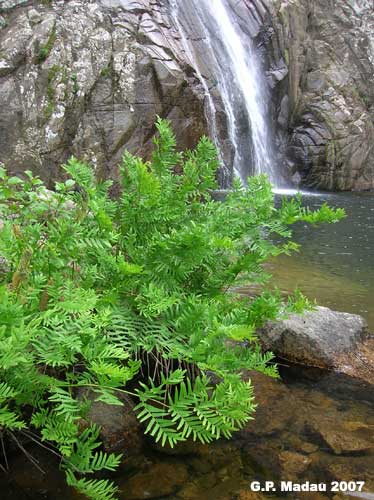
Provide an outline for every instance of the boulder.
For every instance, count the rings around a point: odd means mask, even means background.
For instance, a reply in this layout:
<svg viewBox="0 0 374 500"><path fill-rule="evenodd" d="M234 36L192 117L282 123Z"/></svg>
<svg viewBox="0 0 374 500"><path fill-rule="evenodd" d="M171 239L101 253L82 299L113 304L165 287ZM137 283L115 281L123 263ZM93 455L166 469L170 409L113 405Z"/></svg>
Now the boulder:
<svg viewBox="0 0 374 500"><path fill-rule="evenodd" d="M292 315L287 319L277 322L269 322L257 333L264 350L270 350L280 357L292 362L326 369L337 368L341 365L341 357L356 350L368 337L367 323L361 316L353 314L334 311L325 307L318 307L314 310L306 312L302 315Z"/></svg>
<svg viewBox="0 0 374 500"><path fill-rule="evenodd" d="M87 426L90 422L100 427L100 437L102 441L104 449L108 452L121 452L125 461L129 458L135 457L142 452L143 444L143 431L140 424L133 411L135 405L130 398L123 394L116 396L122 401L123 405L110 405L99 401L95 401L96 394L89 390L82 389L78 395L79 399L92 401L84 421L82 421L82 427Z"/></svg>
<svg viewBox="0 0 374 500"><path fill-rule="evenodd" d="M372 336L358 345L357 349L343 354L336 358L336 363L337 369L341 372L370 384L374 386L374 337Z"/></svg>

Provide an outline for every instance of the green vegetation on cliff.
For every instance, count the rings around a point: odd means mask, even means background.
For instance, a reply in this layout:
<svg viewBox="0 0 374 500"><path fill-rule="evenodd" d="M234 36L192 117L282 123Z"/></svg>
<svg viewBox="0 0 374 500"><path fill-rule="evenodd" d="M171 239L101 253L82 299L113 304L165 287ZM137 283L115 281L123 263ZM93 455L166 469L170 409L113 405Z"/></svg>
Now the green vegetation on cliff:
<svg viewBox="0 0 374 500"><path fill-rule="evenodd" d="M7 176L5 169L0 169L0 254L3 262L0 277L0 435L37 430L42 441L58 450L68 483L92 499L107 500L115 497L116 487L107 479L86 478L100 470L117 468L121 457L101 451L99 429L86 420L89 401L83 400L81 388L89 388L98 400L111 405L122 405L119 395L122 391L134 398L138 420L145 423L144 432L172 446L189 438L209 442L222 436L229 437L252 417L254 406L251 383L241 380L240 370L253 369L275 376L276 369L268 363L272 356L261 354L254 332L266 321L301 310L309 304L298 294L283 300L279 293L264 291L255 297L241 297L234 289L240 282L264 284L268 277L261 264L270 257L295 250L297 246L289 241L280 245L272 244L272 234L288 241L291 235L288 225L300 220L313 223L337 221L343 214L325 206L314 213L300 207L300 199L293 199L275 208L270 183L263 177L250 178L247 189L236 183L224 202L213 201L210 192L216 187L215 176L218 165L215 148L207 138L202 138L194 152L176 153L174 136L167 122L159 119L152 162L146 162L126 152L120 169L119 196L113 200L108 193L112 181L97 182L91 168L72 158L64 168L67 180L56 183L54 192L47 191L41 181L26 171L26 180Z"/></svg>

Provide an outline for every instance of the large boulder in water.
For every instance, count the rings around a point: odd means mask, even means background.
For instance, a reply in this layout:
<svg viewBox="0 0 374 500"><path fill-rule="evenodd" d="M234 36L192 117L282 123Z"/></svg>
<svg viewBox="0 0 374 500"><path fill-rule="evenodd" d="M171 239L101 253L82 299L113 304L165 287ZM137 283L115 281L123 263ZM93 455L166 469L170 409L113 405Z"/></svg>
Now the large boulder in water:
<svg viewBox="0 0 374 500"><path fill-rule="evenodd" d="M334 311L324 307L318 307L314 310L306 312L302 315L295 314L284 320L277 322L269 322L259 332L259 339L264 349L273 351L276 355L293 362L321 368L337 368L341 366L343 357L356 350L368 337L367 323L364 318L358 315Z"/></svg>

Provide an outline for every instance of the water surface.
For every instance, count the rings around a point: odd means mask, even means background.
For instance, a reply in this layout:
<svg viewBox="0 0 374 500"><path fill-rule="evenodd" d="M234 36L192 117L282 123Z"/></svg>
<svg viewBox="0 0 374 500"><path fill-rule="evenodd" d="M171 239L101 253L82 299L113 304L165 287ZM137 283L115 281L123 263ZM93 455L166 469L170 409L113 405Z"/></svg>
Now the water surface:
<svg viewBox="0 0 374 500"><path fill-rule="evenodd" d="M352 497L330 491L331 482L364 481L365 498L374 500L374 388L331 373L281 366L282 382L258 374L252 375L258 406L255 420L248 425L245 431L236 434L231 441L222 440L209 446L197 445L183 445L173 451L160 452L148 443L145 447L143 455L123 465L115 474L117 483L121 490L119 500L167 499L172 500L259 500L267 498L279 499L286 497L291 500L348 500ZM0 475L1 500L79 500L83 498L66 486L62 474L58 471L56 459L38 448L28 447L28 451L38 460L44 474L31 465L24 455L13 456L10 460L11 472L8 478ZM328 486L325 492L304 494L279 492L280 481L324 483ZM278 491L267 494L255 495L250 489L251 481L274 481Z"/></svg>
<svg viewBox="0 0 374 500"><path fill-rule="evenodd" d="M348 216L337 224L324 224L315 228L305 224L294 225L294 240L302 245L299 253L277 258L270 266L276 284L284 291L291 291L298 286L309 298L316 299L319 304L333 309L360 314L367 319L370 329L374 332L374 193L348 193L320 194L312 193L303 195L303 204L312 208L317 208L326 201L330 206L344 208Z"/></svg>

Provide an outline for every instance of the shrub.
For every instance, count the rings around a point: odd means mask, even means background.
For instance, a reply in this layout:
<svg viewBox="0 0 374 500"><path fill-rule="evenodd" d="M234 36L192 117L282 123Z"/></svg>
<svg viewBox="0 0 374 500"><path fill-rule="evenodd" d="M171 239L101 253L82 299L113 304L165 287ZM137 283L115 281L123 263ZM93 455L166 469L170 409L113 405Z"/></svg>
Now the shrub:
<svg viewBox="0 0 374 500"><path fill-rule="evenodd" d="M254 406L251 383L241 380L240 370L253 369L275 376L276 368L269 364L272 355L262 354L256 340L255 330L266 321L303 309L308 303L299 293L282 301L280 293L263 291L254 297L243 297L234 290L239 283L265 283L268 277L262 266L269 257L294 250L298 247L290 241L289 225L300 220L313 223L338 220L344 213L325 207L315 213L301 207L300 200L295 198L275 208L271 186L264 176L249 178L247 189L236 183L224 202L213 201L210 192L216 187L215 176L218 165L215 147L204 136L194 151L176 153L174 136L167 122L159 119L152 162L146 162L126 152L120 170L119 197L112 200L108 193L112 181L97 182L92 169L73 158L63 167L68 180L56 183L54 192L47 191L41 180L26 172L26 180L8 176L4 168L0 170L0 253L4 262L0 290L0 432L28 434L37 428L41 440L59 449L68 483L92 499L103 500L114 498L116 487L108 480L85 477L101 469L114 470L122 457L100 451L99 429L93 425L81 430L89 402L77 398L78 388L90 388L99 400L111 405L120 405L119 392L130 394L137 402L137 418L146 425L145 433L172 446L191 437L207 443L222 436L229 437L252 417ZM278 245L271 241L280 236L284 241Z"/></svg>

